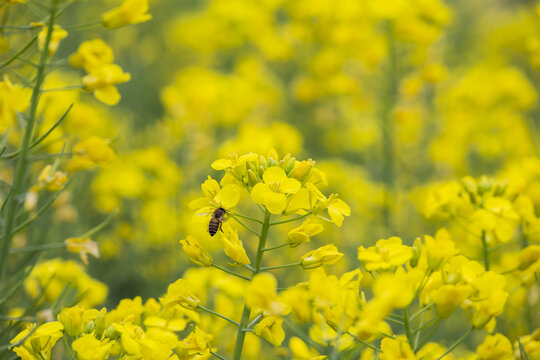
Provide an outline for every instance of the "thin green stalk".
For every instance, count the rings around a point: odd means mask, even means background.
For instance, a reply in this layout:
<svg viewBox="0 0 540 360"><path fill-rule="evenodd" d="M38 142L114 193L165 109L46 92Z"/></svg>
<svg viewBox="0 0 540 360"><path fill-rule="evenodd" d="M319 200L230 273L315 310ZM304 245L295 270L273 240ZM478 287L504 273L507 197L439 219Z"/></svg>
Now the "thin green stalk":
<svg viewBox="0 0 540 360"><path fill-rule="evenodd" d="M66 245L63 241L59 243L55 243L39 245L22 247L8 249L10 254L16 253L29 252L53 249L62 248L66 247Z"/></svg>
<svg viewBox="0 0 540 360"><path fill-rule="evenodd" d="M430 331L427 336L426 335L418 345L417 343L417 350L422 348L425 344L427 344L437 329L440 323L440 318L437 317L435 324Z"/></svg>
<svg viewBox="0 0 540 360"><path fill-rule="evenodd" d="M423 313L435 304L433 303L431 303L423 307L414 314L411 317L410 315L410 320L412 320L416 318L419 315Z"/></svg>
<svg viewBox="0 0 540 360"><path fill-rule="evenodd" d="M463 340L474 330L474 327L472 327L466 332L453 344L440 356L436 359L439 360L440 360L445 356L453 351L456 347L460 345Z"/></svg>
<svg viewBox="0 0 540 360"><path fill-rule="evenodd" d="M101 25L102 24L101 20L90 23L79 25L67 26L64 28L68 31L79 30L84 30L93 28Z"/></svg>
<svg viewBox="0 0 540 360"><path fill-rule="evenodd" d="M231 214L231 217L241 225L249 231L255 235L259 237L260 237L260 234L254 230L252 229L237 218L236 217L235 215Z"/></svg>
<svg viewBox="0 0 540 360"><path fill-rule="evenodd" d="M307 334L295 324L286 317L284 317L283 316L284 322L290 330L294 332L296 336L298 336L300 339L320 353L324 353L325 349L321 347L321 345L315 342L310 338L308 334Z"/></svg>
<svg viewBox="0 0 540 360"><path fill-rule="evenodd" d="M301 262L296 262L298 263L294 263L282 265L269 267L262 267L262 269L260 270L267 271L265 270L270 270L286 268L300 266L301 264Z"/></svg>
<svg viewBox="0 0 540 360"><path fill-rule="evenodd" d="M266 210L264 220L262 226L261 233L259 237L259 242L255 261L254 270L252 274L252 278L254 276L262 270L262 259L264 252L262 251L266 245L267 236L270 224L270 218L271 214ZM243 308L241 320L239 324L236 341L233 353L233 360L240 360L241 356L246 333L243 329L246 329L249 321L250 310L246 303Z"/></svg>
<svg viewBox="0 0 540 360"><path fill-rule="evenodd" d="M489 254L489 249L486 238L486 231L484 230L482 230L481 237L483 248L483 252L485 267L486 271L489 271L490 267Z"/></svg>
<svg viewBox="0 0 540 360"><path fill-rule="evenodd" d="M413 336L413 332L411 326L411 321L409 317L408 308L408 306L403 309L403 311L404 325L407 339L412 350L416 348Z"/></svg>
<svg viewBox="0 0 540 360"><path fill-rule="evenodd" d="M214 311L203 306L200 305L197 307L211 314L227 321L237 326L241 325L237 322L229 318Z"/></svg>
<svg viewBox="0 0 540 360"><path fill-rule="evenodd" d="M221 360L226 360L225 358L218 354L213 351L210 351L211 354Z"/></svg>
<svg viewBox="0 0 540 360"><path fill-rule="evenodd" d="M220 266L213 263L212 262L211 266L223 271L227 273L243 279L249 281L250 279L250 278L240 274L234 272Z"/></svg>
<svg viewBox="0 0 540 360"><path fill-rule="evenodd" d="M110 223L110 222L118 213L118 209L114 209L109 215L103 222L86 232L78 236L78 238L87 238L98 232Z"/></svg>
<svg viewBox="0 0 540 360"><path fill-rule="evenodd" d="M274 250L285 247L289 245L288 243L286 243L272 247L263 249L262 251L269 251Z"/></svg>
<svg viewBox="0 0 540 360"><path fill-rule="evenodd" d="M415 331L416 332L415 339L415 348L413 348L413 351L416 353L418 350L417 346L419 342L420 338L421 332L424 326L425 316L425 312L423 312L422 315L419 326ZM429 322L428 323L429 325Z"/></svg>
<svg viewBox="0 0 540 360"><path fill-rule="evenodd" d="M82 89L82 84L76 84L78 85L73 85L56 88L46 89L41 90L42 93L60 91L66 91L73 90Z"/></svg>
<svg viewBox="0 0 540 360"><path fill-rule="evenodd" d="M247 329L244 330L246 330L251 329L263 316L263 314L261 314L257 315L247 326Z"/></svg>
<svg viewBox="0 0 540 360"><path fill-rule="evenodd" d="M75 360L75 359L71 351L71 349L68 343L67 336L68 335L64 334L63 337L65 347L68 354L71 360Z"/></svg>
<svg viewBox="0 0 540 360"><path fill-rule="evenodd" d="M36 34L27 44L16 53L9 59L1 65L0 64L0 69L4 70L3 68L7 67L9 65L14 61L27 50L37 41L38 35Z"/></svg>
<svg viewBox="0 0 540 360"><path fill-rule="evenodd" d="M234 215L239 217L247 219L258 223L262 225L264 223L258 219L248 216L237 213L234 214Z"/></svg>
<svg viewBox="0 0 540 360"><path fill-rule="evenodd" d="M357 341L363 345L373 350L377 353L381 351L380 349L373 345L359 338L355 335L348 331L346 333L351 336ZM384 335L386 334L381 334Z"/></svg>
<svg viewBox="0 0 540 360"><path fill-rule="evenodd" d="M295 221L306 217L312 214L311 210L310 212L307 213L303 215L290 219L277 222L271 223L270 226L272 226L287 223Z"/></svg>
<svg viewBox="0 0 540 360"><path fill-rule="evenodd" d="M36 114L40 95L40 91L45 77L44 73L48 56L48 50L52 35L56 14L56 10L57 0L53 0L46 37L43 49L40 56L39 66L37 70L36 82L33 89L26 127L21 147L21 153L17 160L15 167L15 174L12 182L13 188L13 194L8 201L6 220L4 235L0 252L0 279L3 279L6 272L8 257L13 235L13 230L15 226L15 215L17 210L18 200L24 189L24 177L25 179L28 163L28 155L36 119Z"/></svg>

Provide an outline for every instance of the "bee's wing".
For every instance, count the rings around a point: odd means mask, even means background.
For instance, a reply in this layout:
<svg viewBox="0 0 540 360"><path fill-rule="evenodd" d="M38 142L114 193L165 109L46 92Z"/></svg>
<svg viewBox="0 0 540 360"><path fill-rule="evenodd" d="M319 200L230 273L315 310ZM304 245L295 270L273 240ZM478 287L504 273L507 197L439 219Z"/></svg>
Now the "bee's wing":
<svg viewBox="0 0 540 360"><path fill-rule="evenodd" d="M207 212L195 214L198 216L204 216L209 215L213 213L211 210L210 212Z"/></svg>

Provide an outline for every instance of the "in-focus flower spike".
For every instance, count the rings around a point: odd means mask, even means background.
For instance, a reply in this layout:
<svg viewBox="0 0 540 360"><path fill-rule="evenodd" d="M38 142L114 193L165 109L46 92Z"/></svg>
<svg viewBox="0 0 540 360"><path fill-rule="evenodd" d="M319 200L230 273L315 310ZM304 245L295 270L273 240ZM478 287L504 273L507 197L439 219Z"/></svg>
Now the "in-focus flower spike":
<svg viewBox="0 0 540 360"><path fill-rule="evenodd" d="M327 265L335 263L344 255L338 251L337 247L333 244L328 244L317 249L309 252L300 258L301 266L305 269L313 269L319 267L323 265Z"/></svg>
<svg viewBox="0 0 540 360"><path fill-rule="evenodd" d="M320 224L312 224L310 219L306 219L300 226L289 231L288 235L288 239L287 241L290 247L296 247L305 242L310 242L310 238L315 235L323 231L324 227Z"/></svg>
<svg viewBox="0 0 540 360"><path fill-rule="evenodd" d="M35 331L31 332L33 327L37 326L36 324L32 324L32 326L22 331L9 342L13 344L25 339L21 345L13 348L13 351L23 359L39 359L43 358L50 359L52 347L54 347L55 343L63 336L63 324L57 321L45 323L39 326Z"/></svg>
<svg viewBox="0 0 540 360"><path fill-rule="evenodd" d="M160 297L160 301L163 306L168 307L178 304L187 309L195 309L199 306L200 302L199 298L194 295L191 291L191 286L186 280L182 279L178 279L177 281L169 285L166 295L164 297Z"/></svg>
<svg viewBox="0 0 540 360"><path fill-rule="evenodd" d="M221 238L224 243L225 247L225 254L231 258L235 262L231 265L240 266L251 263L248 257L241 241L238 236L238 231L234 229L227 222L221 226L223 231Z"/></svg>
<svg viewBox="0 0 540 360"><path fill-rule="evenodd" d="M198 241L194 236L188 235L186 239L180 240L180 244L181 244L184 252L189 256L191 261L196 264L202 266L210 266L213 262L211 255L204 249L200 245Z"/></svg>
<svg viewBox="0 0 540 360"><path fill-rule="evenodd" d="M265 205L269 212L273 214L280 214L287 208L287 194L295 194L301 187L301 183L295 179L288 178L285 172L282 168L275 166L268 168L263 175L264 182L256 184L251 191L251 198L255 203Z"/></svg>
<svg viewBox="0 0 540 360"><path fill-rule="evenodd" d="M103 26L109 29L116 29L127 25L140 23L148 21L152 18L152 15L147 13L149 8L148 4L148 0L124 0L121 6L113 9L109 11L102 16L102 22Z"/></svg>

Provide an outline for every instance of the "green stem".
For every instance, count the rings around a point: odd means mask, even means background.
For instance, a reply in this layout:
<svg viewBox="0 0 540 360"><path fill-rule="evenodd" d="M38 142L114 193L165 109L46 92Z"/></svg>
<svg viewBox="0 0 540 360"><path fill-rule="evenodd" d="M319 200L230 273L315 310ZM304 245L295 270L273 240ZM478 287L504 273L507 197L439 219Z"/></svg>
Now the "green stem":
<svg viewBox="0 0 540 360"><path fill-rule="evenodd" d="M210 351L211 354L221 360L226 360L225 358L218 354L212 351Z"/></svg>
<svg viewBox="0 0 540 360"><path fill-rule="evenodd" d="M54 249L67 247L65 246L67 245L63 242L59 243L55 243L39 245L22 247L8 249L10 254L14 253L31 252L32 252L36 251Z"/></svg>
<svg viewBox="0 0 540 360"><path fill-rule="evenodd" d="M325 353L325 349L321 347L321 345L312 340L310 336L305 332L301 329L287 317L283 317L284 321L284 322L290 330L294 332L296 336L297 336L305 343L314 348L317 352L321 353Z"/></svg>
<svg viewBox="0 0 540 360"><path fill-rule="evenodd" d="M426 313L424 312L423 311L419 326L415 331L416 332L415 339L415 348L413 348L414 353L415 353L419 350L418 349L417 347L420 339L421 332L424 326L425 316ZM429 322L428 323L429 325Z"/></svg>
<svg viewBox="0 0 540 360"><path fill-rule="evenodd" d="M301 265L301 262L296 262L298 263L294 263L282 265L269 267L264 267L260 270L266 271L267 270L281 269L284 268L295 267Z"/></svg>
<svg viewBox="0 0 540 360"><path fill-rule="evenodd" d="M410 317L411 321L419 315L423 313L435 304L433 303L429 303L429 304L423 307Z"/></svg>
<svg viewBox="0 0 540 360"><path fill-rule="evenodd" d="M14 61L27 50L35 43L38 37L37 33L26 45L9 59L1 65L0 64L0 68L4 68L10 64Z"/></svg>
<svg viewBox="0 0 540 360"><path fill-rule="evenodd" d="M440 360L448 354L452 352L470 333L474 330L474 327L472 327L465 333L440 356L435 360Z"/></svg>
<svg viewBox="0 0 540 360"><path fill-rule="evenodd" d="M240 274L234 272L220 266L213 263L212 262L211 266L216 268L227 273L243 279L249 281L250 279L250 278Z"/></svg>
<svg viewBox="0 0 540 360"><path fill-rule="evenodd" d="M489 248L486 239L486 231L484 230L482 230L481 237L483 247L483 251L485 266L486 271L489 271L490 267L489 256Z"/></svg>
<svg viewBox="0 0 540 360"><path fill-rule="evenodd" d="M200 305L197 307L209 313L227 321L237 326L241 325L237 322L229 318L203 306Z"/></svg>
<svg viewBox="0 0 540 360"><path fill-rule="evenodd" d="M413 332L411 326L411 322L409 316L408 310L408 306L403 309L403 311L404 325L407 339L411 348L412 349L416 349L415 344L413 336Z"/></svg>
<svg viewBox="0 0 540 360"><path fill-rule="evenodd" d="M252 328L263 316L263 314L260 314L258 315L248 324L246 329L244 330L248 330Z"/></svg>
<svg viewBox="0 0 540 360"><path fill-rule="evenodd" d="M236 217L234 214L231 214L231 217L241 225L249 231L255 235L259 237L260 237L260 234L252 229L237 218Z"/></svg>
<svg viewBox="0 0 540 360"><path fill-rule="evenodd" d="M102 229L107 225L108 225L113 218L118 214L118 209L114 209L109 215L103 222L86 232L78 236L78 238L88 238Z"/></svg>
<svg viewBox="0 0 540 360"><path fill-rule="evenodd" d="M361 343L363 345L373 350L378 354L381 350L375 346L359 338L351 332L347 331L346 333L351 336L357 341Z"/></svg>
<svg viewBox="0 0 540 360"><path fill-rule="evenodd" d="M307 213L303 215L290 219L277 222L271 223L270 226L272 226L287 223L295 221L306 217L312 214L311 210L310 212Z"/></svg>
<svg viewBox="0 0 540 360"><path fill-rule="evenodd" d="M254 270L252 274L252 278L262 270L262 259L264 252L262 251L266 245L267 236L270 224L270 218L271 214L266 210L264 220L262 226L261 233L259 237L259 242L255 261ZM242 316L239 325L233 355L233 360L240 360L241 356L246 333L245 328L246 330L249 320L250 312L250 308L245 304L242 312Z"/></svg>
<svg viewBox="0 0 540 360"><path fill-rule="evenodd" d="M77 84L79 85L73 85L56 88L46 89L41 90L42 93L60 91L67 91L71 90L82 89L82 84Z"/></svg>
<svg viewBox="0 0 540 360"><path fill-rule="evenodd" d="M24 179L26 174L28 163L27 159L36 119L36 114L40 95L40 91L45 77L45 69L48 56L48 50L52 35L56 14L57 0L53 0L44 47L40 55L39 66L37 70L36 82L33 89L26 127L21 147L21 153L17 160L15 167L15 173L12 183L13 187L12 192L13 194L8 201L5 229L0 252L0 279L3 279L6 272L8 257L13 235L13 230L15 226L15 216L20 196L24 191Z"/></svg>
<svg viewBox="0 0 540 360"><path fill-rule="evenodd" d="M68 342L66 334L64 334L63 337L66 350L70 358L70 359L75 360L75 359L72 353L69 345Z"/></svg>
<svg viewBox="0 0 540 360"><path fill-rule="evenodd" d="M79 30L84 30L93 28L101 25L102 24L101 20L90 23L79 25L67 26L64 28L68 31Z"/></svg>
<svg viewBox="0 0 540 360"><path fill-rule="evenodd" d="M418 345L417 343L417 350L418 350L422 349L424 345L428 343L428 342L431 338L437 329L440 323L440 319L441 318L437 317L434 325L430 331L427 336L426 335Z"/></svg>
<svg viewBox="0 0 540 360"><path fill-rule="evenodd" d="M263 223L263 222L255 218L248 216L237 213L236 213L233 215L240 217L240 218L244 218L258 223L262 225Z"/></svg>
<svg viewBox="0 0 540 360"><path fill-rule="evenodd" d="M262 251L269 251L274 250L285 247L289 245L288 243L286 243L272 247L263 249Z"/></svg>

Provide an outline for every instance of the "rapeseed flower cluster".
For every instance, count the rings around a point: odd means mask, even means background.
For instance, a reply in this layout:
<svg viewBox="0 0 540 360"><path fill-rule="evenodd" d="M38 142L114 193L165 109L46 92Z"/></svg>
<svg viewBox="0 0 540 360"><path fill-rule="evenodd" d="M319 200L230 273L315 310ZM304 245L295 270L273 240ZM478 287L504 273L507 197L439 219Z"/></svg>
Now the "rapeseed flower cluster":
<svg viewBox="0 0 540 360"><path fill-rule="evenodd" d="M540 359L538 311L540 264L540 164L538 158L538 69L540 65L540 6L537 2L496 3L425 0L376 2L361 0L282 1L215 0L188 3L169 0L112 0L105 2L62 0L0 0L0 203L0 358L45 359L417 359L421 360Z"/></svg>

